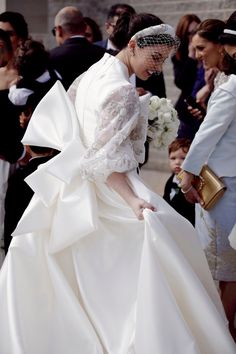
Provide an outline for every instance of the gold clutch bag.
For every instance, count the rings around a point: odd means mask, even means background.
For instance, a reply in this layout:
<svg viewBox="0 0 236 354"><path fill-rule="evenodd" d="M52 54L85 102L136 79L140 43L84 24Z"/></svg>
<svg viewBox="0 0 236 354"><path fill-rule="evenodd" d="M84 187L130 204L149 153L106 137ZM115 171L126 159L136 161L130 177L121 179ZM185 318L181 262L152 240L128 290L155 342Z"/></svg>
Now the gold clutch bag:
<svg viewBox="0 0 236 354"><path fill-rule="evenodd" d="M201 171L199 176L195 176L195 177L192 184L199 194L202 200L203 200L203 204L202 207L206 210L207 210L213 207L222 196L224 193L226 189L226 187L218 176L206 165L204 165ZM178 179L182 180L181 174L182 170L178 175Z"/></svg>

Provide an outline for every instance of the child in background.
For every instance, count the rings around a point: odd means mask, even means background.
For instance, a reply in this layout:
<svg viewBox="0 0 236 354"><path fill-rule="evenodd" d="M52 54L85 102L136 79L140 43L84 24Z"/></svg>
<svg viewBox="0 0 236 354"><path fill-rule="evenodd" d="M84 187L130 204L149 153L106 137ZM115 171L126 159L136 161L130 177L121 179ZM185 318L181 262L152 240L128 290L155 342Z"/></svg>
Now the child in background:
<svg viewBox="0 0 236 354"><path fill-rule="evenodd" d="M182 192L181 193L180 183L177 178L177 174L181 171L181 166L189 149L191 142L189 139L181 138L177 138L168 146L169 159L169 163L172 174L167 181L165 186L163 198L179 213L187 219L195 226L195 205L188 202L185 198Z"/></svg>

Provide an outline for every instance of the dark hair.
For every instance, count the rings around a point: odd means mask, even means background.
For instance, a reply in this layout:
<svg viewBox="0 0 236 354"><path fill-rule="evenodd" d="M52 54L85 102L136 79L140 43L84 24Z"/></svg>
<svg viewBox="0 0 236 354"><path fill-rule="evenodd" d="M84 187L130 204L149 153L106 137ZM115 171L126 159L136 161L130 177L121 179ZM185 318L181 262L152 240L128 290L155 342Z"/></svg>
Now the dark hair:
<svg viewBox="0 0 236 354"><path fill-rule="evenodd" d="M132 15L125 13L120 16L117 22L113 32L110 38L116 47L120 50L126 47L130 40L133 35L142 30L151 26L161 25L164 22L160 18L152 14L144 13Z"/></svg>
<svg viewBox="0 0 236 354"><path fill-rule="evenodd" d="M89 17L84 17L84 20L86 24L87 25L91 28L93 36L93 42L101 41L102 39L102 33L100 29L98 23L97 25L96 21Z"/></svg>
<svg viewBox="0 0 236 354"><path fill-rule="evenodd" d="M197 15L193 14L187 14L183 16L182 16L179 21L176 28L176 35L180 40L180 45L177 51L176 52L176 56L177 60L181 60L187 57L188 57L189 45L189 34L188 29L191 23L196 22L198 25L201 21L200 19Z"/></svg>
<svg viewBox="0 0 236 354"><path fill-rule="evenodd" d="M236 34L224 33L220 36L220 40L221 44L236 45ZM236 11L234 11L230 16L226 22L225 25L225 29L233 30L236 31Z"/></svg>
<svg viewBox="0 0 236 354"><path fill-rule="evenodd" d="M49 60L49 54L42 43L38 41L29 39L24 42L20 45L16 51L15 58L15 66L21 76L26 77L30 79L35 79L43 74L47 68Z"/></svg>
<svg viewBox="0 0 236 354"><path fill-rule="evenodd" d="M1 29L0 30L0 40L2 40L4 42L6 49L9 53L12 53L13 51L11 43L10 37L7 32Z"/></svg>
<svg viewBox="0 0 236 354"><path fill-rule="evenodd" d="M201 37L215 44L221 43L220 42L220 36L223 32L225 25L226 24L222 21L217 19L206 19L200 23L196 30L196 34L197 34Z"/></svg>
<svg viewBox="0 0 236 354"><path fill-rule="evenodd" d="M236 74L236 60L232 58L229 54L225 53L222 62L222 70L226 75L235 74Z"/></svg>
<svg viewBox="0 0 236 354"><path fill-rule="evenodd" d="M189 149L191 144L191 140L186 138L176 138L175 140L171 142L171 143L168 147L168 153L170 156L170 153L174 152L180 149L183 149L184 152L187 153Z"/></svg>
<svg viewBox="0 0 236 354"><path fill-rule="evenodd" d="M130 14L132 15L136 13L135 9L131 6L127 4L122 3L120 4L115 4L111 6L108 12L107 16L107 20L111 20L113 17L118 16L118 17L125 12Z"/></svg>
<svg viewBox="0 0 236 354"><path fill-rule="evenodd" d="M20 39L25 40L28 38L28 26L22 14L21 14L17 12L7 11L0 14L0 22L9 22L13 28L16 34Z"/></svg>

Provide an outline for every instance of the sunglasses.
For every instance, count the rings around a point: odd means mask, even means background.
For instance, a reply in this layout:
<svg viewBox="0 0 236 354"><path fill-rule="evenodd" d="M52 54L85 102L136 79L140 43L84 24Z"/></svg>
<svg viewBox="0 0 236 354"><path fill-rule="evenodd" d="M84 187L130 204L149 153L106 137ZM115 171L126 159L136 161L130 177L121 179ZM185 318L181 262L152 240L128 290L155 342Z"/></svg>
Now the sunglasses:
<svg viewBox="0 0 236 354"><path fill-rule="evenodd" d="M55 35L56 37L56 26L54 27L53 28L51 31L54 37Z"/></svg>

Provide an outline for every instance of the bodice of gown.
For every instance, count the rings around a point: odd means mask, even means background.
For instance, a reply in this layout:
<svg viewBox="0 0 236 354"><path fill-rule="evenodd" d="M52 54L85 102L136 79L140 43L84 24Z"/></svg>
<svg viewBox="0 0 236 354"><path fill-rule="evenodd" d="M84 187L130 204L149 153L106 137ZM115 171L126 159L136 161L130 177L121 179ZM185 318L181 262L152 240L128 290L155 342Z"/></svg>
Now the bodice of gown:
<svg viewBox="0 0 236 354"><path fill-rule="evenodd" d="M129 81L128 69L120 60L106 53L102 59L88 70L85 76L81 80L77 92L75 102L75 106L80 126L81 137L85 146L88 147L95 141L98 131L106 126L110 120L116 116L118 121L121 122L124 116L126 117L125 121L134 114L137 114L137 110L141 116L142 114L142 101L141 104L134 88ZM123 105L128 94L129 99L129 103L128 107ZM138 119L136 119L133 125L133 128L139 124Z"/></svg>

